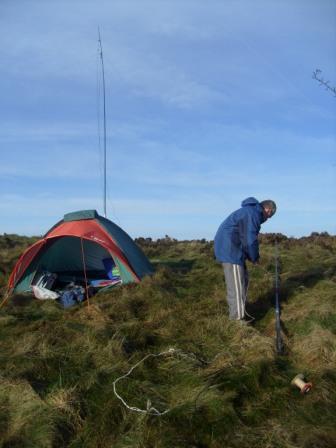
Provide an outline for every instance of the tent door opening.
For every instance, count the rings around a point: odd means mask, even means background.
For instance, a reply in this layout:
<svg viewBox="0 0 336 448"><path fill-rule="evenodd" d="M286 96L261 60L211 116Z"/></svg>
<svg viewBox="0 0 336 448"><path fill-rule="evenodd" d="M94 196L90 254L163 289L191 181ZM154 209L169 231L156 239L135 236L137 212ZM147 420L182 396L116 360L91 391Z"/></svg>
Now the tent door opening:
<svg viewBox="0 0 336 448"><path fill-rule="evenodd" d="M61 293L70 287L85 287L87 286L91 288L91 294L104 287L117 285L122 282L117 260L103 247L97 243L77 237L65 236L49 240L39 257L35 260L34 265L30 268L35 272L31 284L36 286L46 288Z"/></svg>

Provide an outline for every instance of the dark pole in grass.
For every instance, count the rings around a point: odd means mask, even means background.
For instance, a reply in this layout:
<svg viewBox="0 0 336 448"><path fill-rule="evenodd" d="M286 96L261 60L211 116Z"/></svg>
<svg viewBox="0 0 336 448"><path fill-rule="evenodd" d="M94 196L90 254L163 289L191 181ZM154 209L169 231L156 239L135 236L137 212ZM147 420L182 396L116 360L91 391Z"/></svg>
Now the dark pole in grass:
<svg viewBox="0 0 336 448"><path fill-rule="evenodd" d="M281 313L279 293L279 263L278 244L275 240L275 315L276 321L275 319L276 341L276 350L278 355L283 354L284 346L281 334L281 318L280 320Z"/></svg>

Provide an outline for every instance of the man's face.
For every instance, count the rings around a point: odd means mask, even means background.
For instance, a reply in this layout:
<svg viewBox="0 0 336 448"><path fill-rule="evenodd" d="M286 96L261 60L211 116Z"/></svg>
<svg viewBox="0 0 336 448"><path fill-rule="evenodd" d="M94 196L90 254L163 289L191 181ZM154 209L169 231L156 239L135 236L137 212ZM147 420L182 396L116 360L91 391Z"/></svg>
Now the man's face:
<svg viewBox="0 0 336 448"><path fill-rule="evenodd" d="M272 208L268 207L265 207L264 210L264 216L266 219L266 220L273 216L273 212Z"/></svg>

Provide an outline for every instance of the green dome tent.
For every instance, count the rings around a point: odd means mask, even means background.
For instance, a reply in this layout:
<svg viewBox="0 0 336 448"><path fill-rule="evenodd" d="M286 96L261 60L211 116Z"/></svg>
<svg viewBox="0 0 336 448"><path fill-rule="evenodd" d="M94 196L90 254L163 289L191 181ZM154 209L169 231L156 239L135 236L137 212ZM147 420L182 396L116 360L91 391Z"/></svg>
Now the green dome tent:
<svg viewBox="0 0 336 448"><path fill-rule="evenodd" d="M64 282L71 281L89 281L93 279L109 279L108 266L116 266L122 283L139 282L146 275L153 273L153 268L144 254L127 233L111 221L101 216L94 210L85 210L66 214L63 219L50 229L44 237L32 245L21 255L10 276L8 286L13 292L19 292L30 291L39 273L48 272L56 274L58 279Z"/></svg>

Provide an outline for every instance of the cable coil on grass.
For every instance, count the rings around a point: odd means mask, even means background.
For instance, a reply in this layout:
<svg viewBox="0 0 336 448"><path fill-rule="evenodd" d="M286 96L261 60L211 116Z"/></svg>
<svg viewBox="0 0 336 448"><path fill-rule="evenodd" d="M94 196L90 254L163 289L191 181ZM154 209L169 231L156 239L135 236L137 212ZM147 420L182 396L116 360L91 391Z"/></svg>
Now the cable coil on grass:
<svg viewBox="0 0 336 448"><path fill-rule="evenodd" d="M125 374L117 378L113 383L113 390L116 397L122 402L125 407L131 411L149 415L162 416L166 414L171 411L171 409L167 409L163 411L160 411L151 405L151 401L147 398L147 409L141 409L137 407L129 405L118 393L116 389L116 384L123 379L127 378L133 371L137 367L146 360L151 357L158 357L168 355L172 356L173 355L179 356L192 359L194 362L197 358L193 355L194 356L184 353L178 349L171 348L166 351L161 352L157 354L148 354L137 363Z"/></svg>

